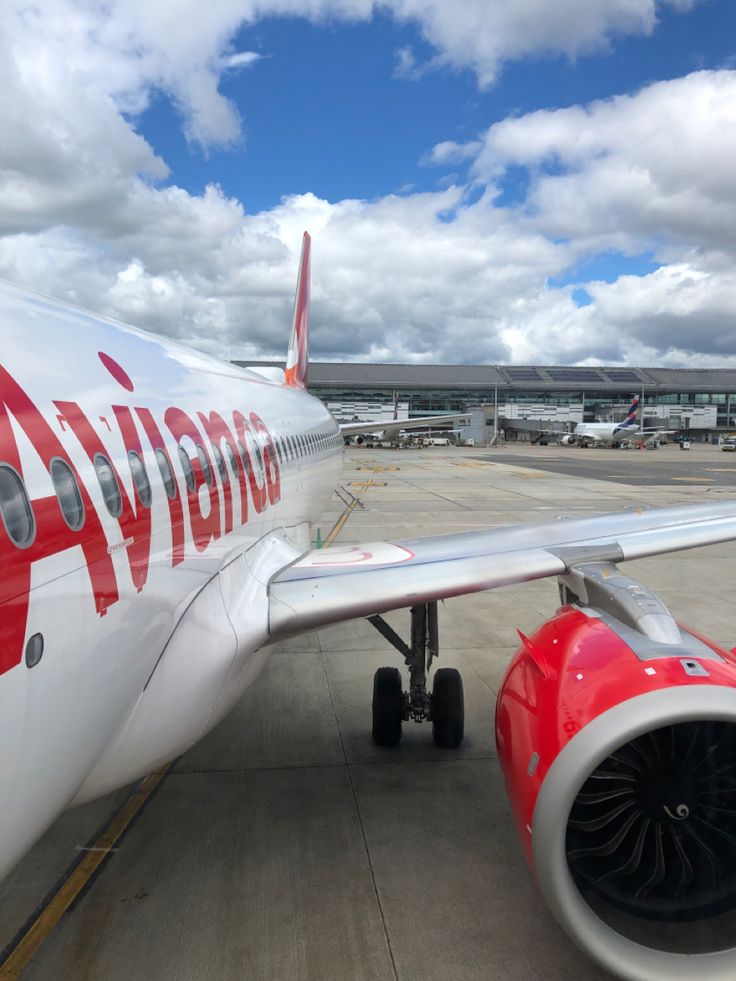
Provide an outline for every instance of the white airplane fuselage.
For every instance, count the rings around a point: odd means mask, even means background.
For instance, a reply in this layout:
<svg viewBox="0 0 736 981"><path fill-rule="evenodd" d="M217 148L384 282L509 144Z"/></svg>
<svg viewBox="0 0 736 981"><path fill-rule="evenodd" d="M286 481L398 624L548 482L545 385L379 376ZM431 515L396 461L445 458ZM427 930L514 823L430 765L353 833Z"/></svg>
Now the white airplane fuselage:
<svg viewBox="0 0 736 981"><path fill-rule="evenodd" d="M3 346L0 362L0 470L6 489L23 484L33 515L7 490L0 535L3 576L0 591L0 779L6 789L0 833L0 876L67 806L105 793L176 757L222 718L259 671L268 634L266 590L270 575L309 547L309 525L319 517L339 478L343 441L327 408L303 390L274 383L150 335L12 287L0 286ZM107 482L107 504L100 478L114 470L120 499ZM60 505L59 488L66 494L66 518ZM183 453L190 459L189 489Z"/></svg>
<svg viewBox="0 0 736 981"><path fill-rule="evenodd" d="M573 431L574 442L594 442L617 443L635 436L637 431L634 427L624 427L619 423L578 423Z"/></svg>

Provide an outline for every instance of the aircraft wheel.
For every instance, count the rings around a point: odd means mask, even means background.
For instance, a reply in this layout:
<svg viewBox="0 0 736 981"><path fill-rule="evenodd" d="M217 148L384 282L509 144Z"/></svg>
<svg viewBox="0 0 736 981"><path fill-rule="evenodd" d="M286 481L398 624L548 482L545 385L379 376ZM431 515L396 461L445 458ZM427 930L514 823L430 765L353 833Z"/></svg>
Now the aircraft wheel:
<svg viewBox="0 0 736 981"><path fill-rule="evenodd" d="M375 744L388 747L395 746L400 742L401 736L402 714L402 685L400 672L397 668L389 667L384 667L377 670L374 677L372 708L372 737Z"/></svg>
<svg viewBox="0 0 736 981"><path fill-rule="evenodd" d="M435 745L441 748L457 748L462 742L464 735L464 699L462 678L458 670L451 668L441 668L436 671L434 679L432 697L432 714L433 736Z"/></svg>

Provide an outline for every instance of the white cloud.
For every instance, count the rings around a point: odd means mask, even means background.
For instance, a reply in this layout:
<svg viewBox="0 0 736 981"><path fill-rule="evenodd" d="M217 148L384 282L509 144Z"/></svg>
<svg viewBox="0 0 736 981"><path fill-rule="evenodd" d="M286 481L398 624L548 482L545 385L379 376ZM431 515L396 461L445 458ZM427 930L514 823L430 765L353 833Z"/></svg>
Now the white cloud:
<svg viewBox="0 0 736 981"><path fill-rule="evenodd" d="M483 145L480 141L472 141L462 144L448 140L439 143L432 147L422 160L425 164L438 166L455 165L476 157Z"/></svg>
<svg viewBox="0 0 736 981"><path fill-rule="evenodd" d="M412 20L418 23L427 41L437 49L439 60L455 68L471 68L477 75L480 85L484 87L494 82L503 63L538 53L561 53L571 58L606 45L613 36L627 34L649 34L655 26L657 5L653 0L557 0L553 4L546 0L498 0L490 4L485 0L465 0L461 3L448 3L444 0L388 0L385 4L397 18Z"/></svg>
<svg viewBox="0 0 736 981"><path fill-rule="evenodd" d="M240 140L242 119L218 88L222 73L257 64L260 54L231 47L238 28L268 14L365 20L379 9L416 24L435 51L432 62L474 70L483 85L493 80L505 60L553 50L573 56L618 34L652 31L658 10L654 0L578 0L441 3L437 0L226 0L198 7L196 32L174 0L112 2L47 0L37 8L12 0L0 7L0 274L223 355L279 355L285 348L301 232L308 227L314 235L313 351L317 356L362 359L472 361L661 360L686 363L730 355L729 317L736 298L733 287L736 145L734 122L735 72L701 73L603 103L505 120L468 145L445 140L430 152L426 162L451 167L473 159L481 196L455 184L435 193L391 195L376 201L323 201L310 194L288 198L276 209L252 216L214 185L198 196L167 184L167 165L135 130L135 119L158 90L167 93L179 107L187 136L205 146ZM554 289L547 284L586 254L606 247L637 251L653 246L666 266L649 276L586 285L594 303L579 309L570 288ZM508 165L529 167L532 177L529 199L517 208L498 208L492 199Z"/></svg>
<svg viewBox="0 0 736 981"><path fill-rule="evenodd" d="M395 78L414 80L418 80L426 71L425 67L417 63L412 46L402 46L395 51L396 61L393 74Z"/></svg>
<svg viewBox="0 0 736 981"><path fill-rule="evenodd" d="M639 249L644 241L695 243L704 248L732 248L736 243L736 186L732 176L736 169L736 71L698 72L684 78L652 84L635 94L562 110L537 112L500 122L488 130L472 170L480 181L500 180L507 165L529 167L532 179L526 210L535 216L535 224L554 237L573 237L589 246Z"/></svg>
<svg viewBox="0 0 736 981"><path fill-rule="evenodd" d="M262 56L256 52L248 51L246 52L240 52L228 55L221 59L221 66L226 69L237 69L249 66L260 60Z"/></svg>

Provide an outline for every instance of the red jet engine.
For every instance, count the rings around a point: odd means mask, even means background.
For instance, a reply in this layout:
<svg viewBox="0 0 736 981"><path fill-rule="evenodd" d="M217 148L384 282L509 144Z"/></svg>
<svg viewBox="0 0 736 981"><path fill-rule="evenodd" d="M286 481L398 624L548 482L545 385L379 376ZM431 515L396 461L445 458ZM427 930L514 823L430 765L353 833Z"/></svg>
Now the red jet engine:
<svg viewBox="0 0 736 981"><path fill-rule="evenodd" d="M614 564L593 562L579 566L559 581L564 606L518 648L497 697L496 741L515 819L531 867L553 914L581 948L618 977L643 981L732 981L736 976L736 656L677 624L663 603L650 590L622 574Z"/></svg>

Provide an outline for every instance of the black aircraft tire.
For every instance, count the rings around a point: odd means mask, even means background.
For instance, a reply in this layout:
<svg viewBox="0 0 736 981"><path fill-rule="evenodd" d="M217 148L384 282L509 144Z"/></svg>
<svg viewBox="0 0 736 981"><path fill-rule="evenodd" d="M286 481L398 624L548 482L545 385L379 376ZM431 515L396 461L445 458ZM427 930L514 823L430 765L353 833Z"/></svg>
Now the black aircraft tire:
<svg viewBox="0 0 736 981"><path fill-rule="evenodd" d="M456 748L462 743L464 735L464 699L462 677L455 668L441 668L435 673L432 696L432 710L433 736L435 745L441 748Z"/></svg>
<svg viewBox="0 0 736 981"><path fill-rule="evenodd" d="M400 672L397 668L389 667L384 667L377 670L374 677L372 709L372 737L375 744L380 746L391 747L398 745L401 738L402 714L402 684Z"/></svg>

